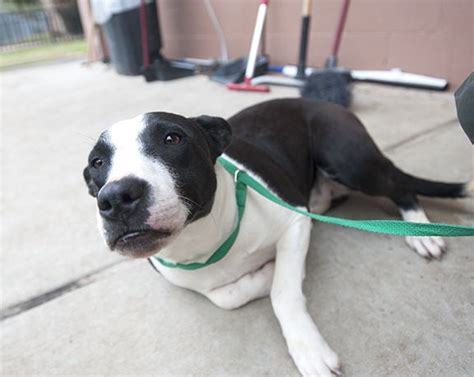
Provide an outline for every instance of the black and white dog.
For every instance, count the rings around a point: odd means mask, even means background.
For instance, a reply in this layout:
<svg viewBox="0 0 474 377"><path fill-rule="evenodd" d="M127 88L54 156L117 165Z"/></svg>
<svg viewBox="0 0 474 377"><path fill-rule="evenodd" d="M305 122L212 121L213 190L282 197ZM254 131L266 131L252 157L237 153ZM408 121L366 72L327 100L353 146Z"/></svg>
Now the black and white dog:
<svg viewBox="0 0 474 377"><path fill-rule="evenodd" d="M170 261L185 263L205 261L227 238L234 228L237 214L234 179L215 159L225 151L226 158L261 182L281 198L294 205L322 214L330 207L331 201L352 191L389 198L399 207L403 220L429 222L417 199L417 195L454 198L467 196L473 189L473 184L443 183L424 180L402 172L380 152L360 122L353 114L334 104L297 99L282 99L262 103L246 109L228 120L207 116L191 118L164 112L147 113L132 119L119 122L103 132L90 154L84 176L91 195L97 198L99 227L109 248L129 257L148 257L156 254ZM237 239L227 256L216 264L194 271L168 268L155 261L154 266L172 283L201 293L222 309L235 309L255 299L269 295L291 355L299 371L306 376L340 374L340 364L337 356L322 337L307 311L302 286L312 223L310 219L275 204L249 189L246 210ZM445 247L444 241L437 237L407 237L408 245L424 258L440 258Z"/></svg>

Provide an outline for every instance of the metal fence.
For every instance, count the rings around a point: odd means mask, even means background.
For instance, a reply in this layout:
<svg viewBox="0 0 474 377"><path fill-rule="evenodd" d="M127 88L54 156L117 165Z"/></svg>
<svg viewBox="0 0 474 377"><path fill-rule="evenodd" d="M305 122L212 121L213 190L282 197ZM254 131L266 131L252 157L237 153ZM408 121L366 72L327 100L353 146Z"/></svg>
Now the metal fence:
<svg viewBox="0 0 474 377"><path fill-rule="evenodd" d="M36 9L8 12L0 13L0 51L5 51L68 40L79 39L83 37L83 32L78 9L76 4L71 4L44 9Z"/></svg>

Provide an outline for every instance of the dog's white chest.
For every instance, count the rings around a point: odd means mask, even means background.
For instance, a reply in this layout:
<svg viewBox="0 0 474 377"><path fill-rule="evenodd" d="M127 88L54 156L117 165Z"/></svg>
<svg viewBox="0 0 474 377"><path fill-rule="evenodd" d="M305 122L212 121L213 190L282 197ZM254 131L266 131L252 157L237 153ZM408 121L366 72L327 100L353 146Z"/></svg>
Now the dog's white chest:
<svg viewBox="0 0 474 377"><path fill-rule="evenodd" d="M271 202L249 188L248 191L245 212L240 227L240 232L234 244L225 257L215 264L196 270L186 270L166 267L156 261L154 264L164 277L172 283L179 286L203 293L233 282L248 273L258 269L267 262L275 258L275 247L278 240L288 227L299 215ZM191 242L183 243L178 249L165 249L160 255L175 261L181 261L186 259L186 255L201 255L197 261L204 262L228 236L235 225L235 208L232 212L231 207L235 207L234 188L226 193L232 195L221 202L232 205L228 209L224 209L222 218L213 218L192 230L193 235L189 236ZM219 184L232 184L232 178L228 173L224 173L223 180L219 180ZM215 233L216 225L227 229L225 234ZM220 238L220 243L212 242L212 238ZM228 211L234 214L231 218L225 215Z"/></svg>
<svg viewBox="0 0 474 377"><path fill-rule="evenodd" d="M273 246L259 250L256 253L249 254L244 251L232 249L227 256L216 264L200 269L191 271L178 269L173 269L163 266L156 261L153 263L164 277L173 284L185 288L201 293L205 293L211 291L216 288L229 284L237 280L244 275L256 270L270 260L274 259L275 255L275 247Z"/></svg>

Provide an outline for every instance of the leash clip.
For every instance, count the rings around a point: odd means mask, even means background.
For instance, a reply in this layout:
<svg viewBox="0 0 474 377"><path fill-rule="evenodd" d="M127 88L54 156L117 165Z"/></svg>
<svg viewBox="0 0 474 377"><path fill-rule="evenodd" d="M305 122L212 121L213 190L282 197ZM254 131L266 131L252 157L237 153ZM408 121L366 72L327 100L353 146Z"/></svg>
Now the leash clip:
<svg viewBox="0 0 474 377"><path fill-rule="evenodd" d="M237 183L238 181L238 177L239 173L243 172L239 169L237 169L234 173L234 182Z"/></svg>

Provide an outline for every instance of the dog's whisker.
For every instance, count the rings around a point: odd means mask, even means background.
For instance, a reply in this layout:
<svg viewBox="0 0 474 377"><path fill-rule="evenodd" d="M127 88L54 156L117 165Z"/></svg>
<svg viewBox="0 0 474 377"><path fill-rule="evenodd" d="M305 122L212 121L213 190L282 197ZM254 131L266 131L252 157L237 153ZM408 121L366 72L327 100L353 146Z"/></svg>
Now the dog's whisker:
<svg viewBox="0 0 474 377"><path fill-rule="evenodd" d="M184 196L180 195L178 195L178 197L191 204L193 204L201 208L205 208L203 206L196 202ZM218 229L217 222L211 211L209 214L213 222L216 231Z"/></svg>
<svg viewBox="0 0 474 377"><path fill-rule="evenodd" d="M217 222L213 214L211 213L213 212L210 212L211 220L212 218L213 222L216 232L218 229Z"/></svg>
<svg viewBox="0 0 474 377"><path fill-rule="evenodd" d="M96 138L93 137L89 135L78 132L74 132L75 135L80 137L82 139L80 139L83 143L86 139L87 141L92 143L96 142Z"/></svg>
<svg viewBox="0 0 474 377"><path fill-rule="evenodd" d="M191 204L193 204L201 208L203 208L203 206L196 202L184 196L180 195L177 196L182 199Z"/></svg>

